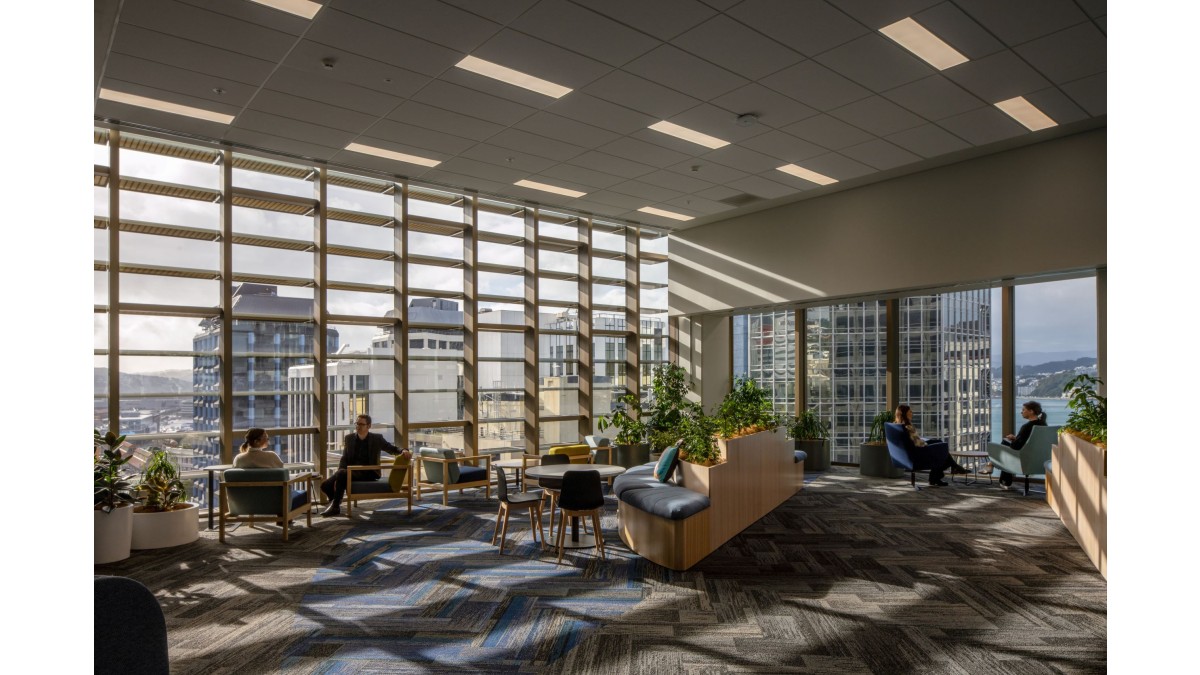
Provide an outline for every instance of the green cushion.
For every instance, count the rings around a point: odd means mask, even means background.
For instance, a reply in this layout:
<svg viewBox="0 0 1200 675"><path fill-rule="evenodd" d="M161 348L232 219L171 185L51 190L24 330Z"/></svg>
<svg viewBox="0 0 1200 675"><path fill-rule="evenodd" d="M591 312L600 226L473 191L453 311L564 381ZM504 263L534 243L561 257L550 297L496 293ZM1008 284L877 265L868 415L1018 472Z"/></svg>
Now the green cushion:
<svg viewBox="0 0 1200 675"><path fill-rule="evenodd" d="M282 516L283 483L290 478L288 469L229 469L223 472L222 480L227 486L226 496L228 502L225 506L226 511L232 515L265 515ZM280 486L252 487L236 487L238 482L274 482L279 481Z"/></svg>
<svg viewBox="0 0 1200 675"><path fill-rule="evenodd" d="M407 477L410 461L407 457L401 455L394 458L393 467L388 476L388 483L392 492L400 492L406 489L405 482Z"/></svg>
<svg viewBox="0 0 1200 675"><path fill-rule="evenodd" d="M672 446L663 451L654 470L654 477L661 482L667 482L673 474L678 457L678 446Z"/></svg>
<svg viewBox="0 0 1200 675"><path fill-rule="evenodd" d="M460 474L459 463L455 462L445 465L448 473L448 480L443 475L443 465L435 462L424 463L427 480L432 483L445 484L452 484L458 482ZM454 450L448 449L420 448L421 457L429 457L449 459L457 459Z"/></svg>

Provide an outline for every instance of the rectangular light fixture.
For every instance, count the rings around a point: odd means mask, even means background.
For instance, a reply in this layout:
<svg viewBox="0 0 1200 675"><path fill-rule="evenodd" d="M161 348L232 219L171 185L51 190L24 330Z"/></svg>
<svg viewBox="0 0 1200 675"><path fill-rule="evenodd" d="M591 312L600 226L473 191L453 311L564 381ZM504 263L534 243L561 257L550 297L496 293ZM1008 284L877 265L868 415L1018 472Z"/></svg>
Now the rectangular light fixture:
<svg viewBox="0 0 1200 675"><path fill-rule="evenodd" d="M194 107L159 100L118 91L102 88L99 94L99 98L111 101L155 110L163 112L191 117L224 124L229 124L234 120L234 116Z"/></svg>
<svg viewBox="0 0 1200 675"><path fill-rule="evenodd" d="M996 103L994 105L1032 131L1036 131L1055 126L1057 123L1023 97L1019 96Z"/></svg>
<svg viewBox="0 0 1200 675"><path fill-rule="evenodd" d="M650 214L668 218L681 221L689 221L694 219L694 217L681 214L648 206L637 209L638 211Z"/></svg>
<svg viewBox="0 0 1200 675"><path fill-rule="evenodd" d="M572 89L484 60L471 56L467 56L458 63L456 67L513 85L527 89L557 99L572 91Z"/></svg>
<svg viewBox="0 0 1200 675"><path fill-rule="evenodd" d="M350 143L345 149L352 152L356 152L407 163L430 167L434 167L440 164L440 161L366 145L358 143Z"/></svg>
<svg viewBox="0 0 1200 675"><path fill-rule="evenodd" d="M251 0L254 2L296 15L311 20L315 15L324 5L306 0Z"/></svg>
<svg viewBox="0 0 1200 675"><path fill-rule="evenodd" d="M879 29L885 35L939 70L943 70L968 61L966 57L909 17Z"/></svg>
<svg viewBox="0 0 1200 675"><path fill-rule="evenodd" d="M793 164L788 164L783 166L777 167L777 170L820 185L827 185L838 182L836 179L827 176Z"/></svg>
<svg viewBox="0 0 1200 675"><path fill-rule="evenodd" d="M728 142L687 128L682 126L665 121L661 121L649 126L650 129L666 134L713 149L720 148L730 144Z"/></svg>
<svg viewBox="0 0 1200 675"><path fill-rule="evenodd" d="M587 193L574 190L537 182L528 180L521 180L514 183L514 185L542 191L558 194L574 198L578 198L583 196Z"/></svg>

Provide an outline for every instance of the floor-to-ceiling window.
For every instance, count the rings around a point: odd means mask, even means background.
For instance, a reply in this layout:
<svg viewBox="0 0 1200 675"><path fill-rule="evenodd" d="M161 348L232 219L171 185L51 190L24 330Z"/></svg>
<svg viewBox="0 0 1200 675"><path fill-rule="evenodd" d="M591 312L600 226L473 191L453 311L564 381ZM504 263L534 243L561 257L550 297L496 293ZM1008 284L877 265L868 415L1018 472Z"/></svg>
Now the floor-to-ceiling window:
<svg viewBox="0 0 1200 675"><path fill-rule="evenodd" d="M881 300L806 309L807 342L805 346L807 383L807 406L815 410L830 425L831 457L833 461L858 463L859 445L865 440L874 416L886 409L886 317L885 304Z"/></svg>

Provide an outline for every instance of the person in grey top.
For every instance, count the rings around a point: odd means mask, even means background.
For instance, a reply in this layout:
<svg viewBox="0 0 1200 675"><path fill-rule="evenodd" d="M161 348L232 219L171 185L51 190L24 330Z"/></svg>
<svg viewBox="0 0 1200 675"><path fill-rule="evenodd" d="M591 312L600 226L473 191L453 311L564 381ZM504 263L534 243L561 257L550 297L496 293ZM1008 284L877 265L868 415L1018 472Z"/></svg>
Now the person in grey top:
<svg viewBox="0 0 1200 675"><path fill-rule="evenodd" d="M264 428L250 428L247 433L238 455L234 459L233 464L234 468L283 468L284 464L278 455L274 452L266 449L269 437Z"/></svg>

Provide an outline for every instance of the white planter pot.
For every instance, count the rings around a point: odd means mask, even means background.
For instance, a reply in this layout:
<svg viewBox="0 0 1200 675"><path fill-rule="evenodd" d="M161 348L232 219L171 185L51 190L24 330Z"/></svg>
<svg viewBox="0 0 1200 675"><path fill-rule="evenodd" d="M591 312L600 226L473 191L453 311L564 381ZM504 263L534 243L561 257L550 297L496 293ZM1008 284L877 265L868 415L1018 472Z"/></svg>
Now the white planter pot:
<svg viewBox="0 0 1200 675"><path fill-rule="evenodd" d="M197 540L199 533L199 512L198 505L189 503L186 508L163 512L134 512L132 518L132 549L137 550L164 548L182 545Z"/></svg>
<svg viewBox="0 0 1200 675"><path fill-rule="evenodd" d="M133 505L126 505L114 509L108 513L94 509L94 564L101 564L119 561L129 557L131 548Z"/></svg>

